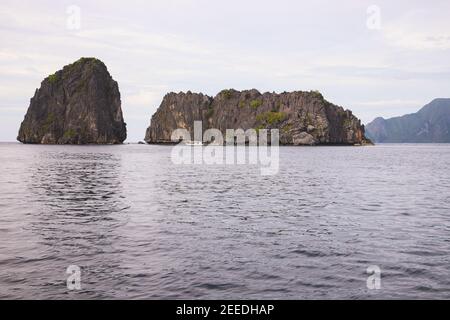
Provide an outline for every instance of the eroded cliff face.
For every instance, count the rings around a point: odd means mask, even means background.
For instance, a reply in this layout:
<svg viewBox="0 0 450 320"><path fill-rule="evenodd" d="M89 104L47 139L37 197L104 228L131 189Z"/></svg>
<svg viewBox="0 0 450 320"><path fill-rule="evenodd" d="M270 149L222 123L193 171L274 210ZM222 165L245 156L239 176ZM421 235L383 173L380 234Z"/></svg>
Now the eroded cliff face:
<svg viewBox="0 0 450 320"><path fill-rule="evenodd" d="M118 85L112 78L103 62L94 58L82 58L45 79L36 91L19 131L18 140L23 143L40 144L121 144L126 138L126 125L123 119L120 96Z"/></svg>
<svg viewBox="0 0 450 320"><path fill-rule="evenodd" d="M145 142L150 143L171 143L171 133L178 128L188 129L193 134L194 121L202 121L204 130L215 128L221 130L224 136L226 129L280 129L280 144L289 145L306 145L337 144L350 145L371 143L365 137L363 124L351 112L326 101L320 93L314 92L267 93L262 94L256 90L241 91L231 90L224 90L213 98L202 94L190 93L170 93L165 96L160 107L151 119L151 124L146 133Z"/></svg>

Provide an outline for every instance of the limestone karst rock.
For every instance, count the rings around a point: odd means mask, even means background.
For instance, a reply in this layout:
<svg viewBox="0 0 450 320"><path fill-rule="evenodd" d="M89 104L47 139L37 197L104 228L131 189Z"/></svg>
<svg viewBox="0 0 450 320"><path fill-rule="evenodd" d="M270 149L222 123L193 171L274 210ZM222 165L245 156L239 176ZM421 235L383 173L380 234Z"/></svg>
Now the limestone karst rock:
<svg viewBox="0 0 450 320"><path fill-rule="evenodd" d="M188 129L192 134L194 121L202 121L204 130L211 128L217 128L225 135L225 129L280 129L280 143L286 145L309 145L332 144L352 145L359 144L370 144L370 140L366 139L363 125L351 112L326 101L320 93L315 91L307 92L298 91L294 92L274 93L261 93L254 89L246 91L226 90L221 92L214 98L201 94L191 93L170 93L165 96L160 107L151 119L151 124L146 133L145 142L150 143L171 143L171 133L176 129L181 128Z"/></svg>
<svg viewBox="0 0 450 320"><path fill-rule="evenodd" d="M124 122L121 107L120 93L117 82L113 80L104 63L94 58L82 58L76 62L49 76L41 83L41 87L35 92L24 120L21 125L17 139L22 143L39 144L121 144L126 138L126 126Z"/></svg>

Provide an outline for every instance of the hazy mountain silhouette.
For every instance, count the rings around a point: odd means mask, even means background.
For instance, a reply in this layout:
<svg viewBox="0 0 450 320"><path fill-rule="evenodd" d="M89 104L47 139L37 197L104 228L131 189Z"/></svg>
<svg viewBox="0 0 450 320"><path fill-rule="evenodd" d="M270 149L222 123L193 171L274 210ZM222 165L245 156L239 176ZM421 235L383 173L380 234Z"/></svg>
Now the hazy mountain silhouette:
<svg viewBox="0 0 450 320"><path fill-rule="evenodd" d="M446 98L440 98L434 100L415 113L389 119L377 118L366 126L366 136L374 142L383 143L450 143L450 99Z"/></svg>

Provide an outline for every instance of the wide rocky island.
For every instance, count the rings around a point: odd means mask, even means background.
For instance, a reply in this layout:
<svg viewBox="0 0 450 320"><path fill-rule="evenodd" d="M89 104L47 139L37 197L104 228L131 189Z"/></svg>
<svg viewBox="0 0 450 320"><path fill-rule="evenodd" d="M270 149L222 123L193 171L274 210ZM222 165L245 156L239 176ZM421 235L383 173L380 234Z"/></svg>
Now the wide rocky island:
<svg viewBox="0 0 450 320"><path fill-rule="evenodd" d="M104 63L94 58L81 58L81 59L44 79L32 99L24 120L21 125L17 139L22 143L39 144L120 144L126 139L127 135L122 113L120 94L117 82L113 80Z"/></svg>
<svg viewBox="0 0 450 320"><path fill-rule="evenodd" d="M225 135L226 129L279 129L281 145L362 145L372 143L365 136L364 127L359 119L354 116L351 111L344 109L329 102L317 91L304 92L300 91L279 93L261 93L257 90L239 91L230 89L221 91L215 98L199 93L170 93L166 95L157 111L151 119L151 124L146 133L145 142L152 144L158 144L171 143L171 133L178 128L188 129L193 134L194 121L202 121L203 130L214 128L218 129Z"/></svg>

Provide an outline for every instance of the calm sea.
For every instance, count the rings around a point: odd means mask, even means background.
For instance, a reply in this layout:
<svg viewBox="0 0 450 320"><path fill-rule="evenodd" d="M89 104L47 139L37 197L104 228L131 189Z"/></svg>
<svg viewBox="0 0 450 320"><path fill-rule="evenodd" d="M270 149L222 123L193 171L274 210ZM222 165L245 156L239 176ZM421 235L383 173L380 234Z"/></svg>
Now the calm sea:
<svg viewBox="0 0 450 320"><path fill-rule="evenodd" d="M0 149L0 298L61 299L117 298L146 299L188 298L193 299L315 299L450 298L450 145L382 145L371 147L282 147L280 151L280 172L273 176L262 176L258 167L250 165L223 166L175 165L171 163L171 147L140 145L106 146L38 146L2 143ZM73 265L80 267L81 290L71 292L67 287L67 268ZM368 289L368 267L377 267L381 272L379 289Z"/></svg>

